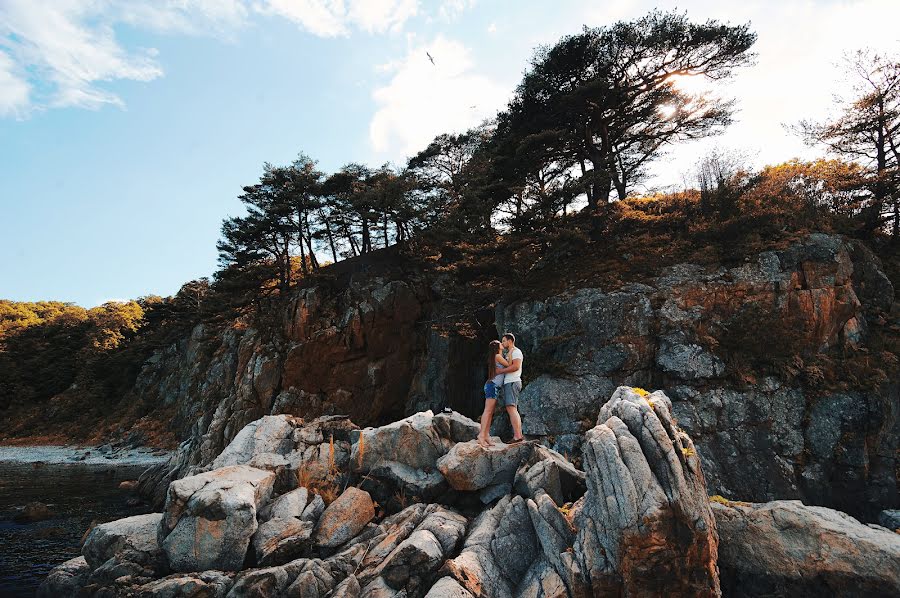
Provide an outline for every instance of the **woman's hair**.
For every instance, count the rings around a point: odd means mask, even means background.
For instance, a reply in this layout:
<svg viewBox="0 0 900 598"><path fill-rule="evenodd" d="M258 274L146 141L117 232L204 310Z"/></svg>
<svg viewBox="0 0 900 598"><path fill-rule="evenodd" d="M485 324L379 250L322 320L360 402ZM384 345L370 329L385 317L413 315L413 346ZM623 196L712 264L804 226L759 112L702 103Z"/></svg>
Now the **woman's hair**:
<svg viewBox="0 0 900 598"><path fill-rule="evenodd" d="M500 351L501 346L499 341L495 340L490 342L487 361L488 361L488 379L493 379L496 375L496 356Z"/></svg>

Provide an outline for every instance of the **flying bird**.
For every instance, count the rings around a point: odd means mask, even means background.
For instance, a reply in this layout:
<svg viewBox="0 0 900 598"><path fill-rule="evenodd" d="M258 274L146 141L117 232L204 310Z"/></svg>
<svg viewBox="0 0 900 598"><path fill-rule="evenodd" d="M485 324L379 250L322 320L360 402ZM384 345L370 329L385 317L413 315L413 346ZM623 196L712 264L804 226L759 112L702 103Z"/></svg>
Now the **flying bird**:
<svg viewBox="0 0 900 598"><path fill-rule="evenodd" d="M426 51L426 54L429 60L431 61L432 65L435 65L435 62L433 58L430 54L430 53Z"/></svg>

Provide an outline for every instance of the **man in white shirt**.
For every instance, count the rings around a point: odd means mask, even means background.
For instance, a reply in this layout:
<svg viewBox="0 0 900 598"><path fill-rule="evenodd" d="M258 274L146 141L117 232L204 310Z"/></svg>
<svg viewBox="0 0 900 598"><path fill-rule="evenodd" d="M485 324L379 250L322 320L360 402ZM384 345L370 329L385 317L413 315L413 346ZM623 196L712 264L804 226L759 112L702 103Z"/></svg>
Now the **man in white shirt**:
<svg viewBox="0 0 900 598"><path fill-rule="evenodd" d="M504 375L502 391L497 403L504 406L509 416L513 431L512 444L523 441L521 418L517 408L518 399L522 386L522 370L524 358L522 351L515 346L515 337L513 333L507 332L502 337L501 344L505 351L510 365L504 368L498 368L495 373Z"/></svg>

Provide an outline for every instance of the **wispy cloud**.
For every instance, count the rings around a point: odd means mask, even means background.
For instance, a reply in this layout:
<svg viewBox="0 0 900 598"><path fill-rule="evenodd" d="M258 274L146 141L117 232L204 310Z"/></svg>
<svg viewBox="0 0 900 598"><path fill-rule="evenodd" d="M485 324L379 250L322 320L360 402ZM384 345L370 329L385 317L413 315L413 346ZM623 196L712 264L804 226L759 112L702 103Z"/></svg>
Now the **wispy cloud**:
<svg viewBox="0 0 900 598"><path fill-rule="evenodd" d="M123 80L150 81L163 75L164 70L155 48L127 48L116 34L116 27L123 24L155 32L228 37L248 23L252 14L266 14L288 19L307 32L320 36L349 35L354 29L376 34L399 30L418 10L418 0L296 0L129 0L125 2L110 0L1 0L0 5L0 116L24 116L34 109L69 106L96 109L106 105L124 106L124 100L110 89L110 83Z"/></svg>
<svg viewBox="0 0 900 598"><path fill-rule="evenodd" d="M445 21L451 21L456 19L464 12L474 7L476 3L476 0L443 0L438 8L438 16Z"/></svg>
<svg viewBox="0 0 900 598"><path fill-rule="evenodd" d="M412 47L403 60L381 67L393 71L390 81L372 93L378 108L370 123L370 140L374 150L382 156L408 155L421 149L437 135L444 132L462 131L494 115L507 101L510 90L474 70L474 62L469 49L460 42L439 36L430 43ZM430 53L434 63L427 57Z"/></svg>
<svg viewBox="0 0 900 598"><path fill-rule="evenodd" d="M348 35L353 27L372 33L383 33L389 30L397 30L418 11L418 0L350 0L346 3L341 0L263 0L255 3L254 7L260 13L280 16L289 19L308 32L325 37Z"/></svg>
<svg viewBox="0 0 900 598"><path fill-rule="evenodd" d="M29 103L30 86L24 79L17 75L14 62L6 53L0 52L0 116L19 115L26 109Z"/></svg>

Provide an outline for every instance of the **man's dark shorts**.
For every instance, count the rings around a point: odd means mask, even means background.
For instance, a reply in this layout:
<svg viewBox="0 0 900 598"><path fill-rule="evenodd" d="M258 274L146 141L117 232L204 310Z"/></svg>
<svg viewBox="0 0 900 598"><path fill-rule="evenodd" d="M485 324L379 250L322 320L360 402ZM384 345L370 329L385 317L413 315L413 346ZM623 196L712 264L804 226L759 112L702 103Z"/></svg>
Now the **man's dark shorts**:
<svg viewBox="0 0 900 598"><path fill-rule="evenodd" d="M515 406L518 404L518 400L522 387L522 383L518 381L503 385L501 394L498 400L498 405L502 407L511 406Z"/></svg>

